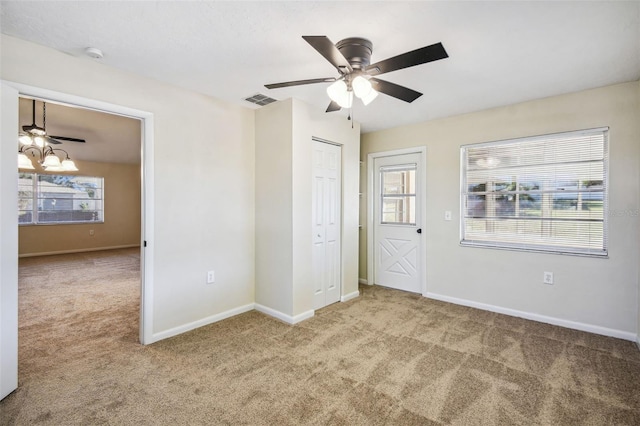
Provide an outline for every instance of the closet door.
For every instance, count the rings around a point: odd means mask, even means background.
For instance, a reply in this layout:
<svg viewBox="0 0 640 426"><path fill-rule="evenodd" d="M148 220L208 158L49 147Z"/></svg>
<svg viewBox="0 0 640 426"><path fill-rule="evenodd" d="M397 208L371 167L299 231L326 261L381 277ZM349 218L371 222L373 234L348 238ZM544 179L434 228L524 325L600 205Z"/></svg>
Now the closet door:
<svg viewBox="0 0 640 426"><path fill-rule="evenodd" d="M313 287L314 291L313 300L314 309L318 309L340 300L341 286L341 240L340 236L342 224L341 203L341 147L327 143L313 141L313 178L312 211L313 253Z"/></svg>

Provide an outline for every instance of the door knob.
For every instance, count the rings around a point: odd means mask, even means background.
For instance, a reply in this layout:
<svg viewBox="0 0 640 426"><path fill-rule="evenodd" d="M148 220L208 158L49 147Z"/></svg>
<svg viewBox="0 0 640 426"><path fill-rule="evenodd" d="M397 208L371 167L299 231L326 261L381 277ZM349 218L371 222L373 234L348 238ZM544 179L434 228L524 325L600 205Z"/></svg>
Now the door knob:
<svg viewBox="0 0 640 426"><path fill-rule="evenodd" d="M422 229L420 228L418 228L416 232L419 234L423 233L422 232Z"/></svg>

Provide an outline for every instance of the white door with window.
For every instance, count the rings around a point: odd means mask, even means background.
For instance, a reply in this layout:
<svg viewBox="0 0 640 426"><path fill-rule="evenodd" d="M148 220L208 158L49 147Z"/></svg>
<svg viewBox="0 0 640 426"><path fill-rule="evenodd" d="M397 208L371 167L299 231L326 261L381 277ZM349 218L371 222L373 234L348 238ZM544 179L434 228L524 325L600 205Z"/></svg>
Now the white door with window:
<svg viewBox="0 0 640 426"><path fill-rule="evenodd" d="M341 225L341 147L327 143L320 142L313 140L313 179L312 212L313 252L312 259L313 293L313 308L318 309L339 301L341 288L341 245L340 241Z"/></svg>
<svg viewBox="0 0 640 426"><path fill-rule="evenodd" d="M422 254L423 250L421 190L423 190L422 157L421 152L375 158L373 162L373 198L374 264L374 284L417 293L422 293Z"/></svg>

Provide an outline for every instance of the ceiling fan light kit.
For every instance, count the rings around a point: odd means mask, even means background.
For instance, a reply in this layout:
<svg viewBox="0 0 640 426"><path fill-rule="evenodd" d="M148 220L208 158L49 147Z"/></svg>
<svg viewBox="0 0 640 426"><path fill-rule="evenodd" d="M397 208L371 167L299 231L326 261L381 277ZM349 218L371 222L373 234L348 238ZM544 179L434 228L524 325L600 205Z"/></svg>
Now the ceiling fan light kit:
<svg viewBox="0 0 640 426"><path fill-rule="evenodd" d="M49 144L61 144L55 138L77 142L85 142L84 140L75 138L58 137L48 136L46 133L46 103L43 103L43 127L40 127L35 124L35 98L32 102L33 112L33 124L23 126L23 132L19 132L18 139L20 147L18 151L18 169L35 170L32 160L26 153L30 153L33 157L39 156L38 163L47 171L78 171L78 169L65 150L58 148L52 148ZM64 154L63 161L58 155L58 151Z"/></svg>
<svg viewBox="0 0 640 426"><path fill-rule="evenodd" d="M340 75L336 78L322 78L293 81L264 85L269 89L328 82L333 82L326 90L331 102L326 112L338 111L342 108L351 108L353 104L353 96L360 98L365 106L369 104L377 97L379 92L404 101L410 103L423 94L413 90L390 82L372 77L382 74L442 59L447 58L448 54L441 43L430 45L372 64L370 62L373 46L372 42L366 39L354 37L342 40L334 45L326 36L301 36L309 44L334 66Z"/></svg>

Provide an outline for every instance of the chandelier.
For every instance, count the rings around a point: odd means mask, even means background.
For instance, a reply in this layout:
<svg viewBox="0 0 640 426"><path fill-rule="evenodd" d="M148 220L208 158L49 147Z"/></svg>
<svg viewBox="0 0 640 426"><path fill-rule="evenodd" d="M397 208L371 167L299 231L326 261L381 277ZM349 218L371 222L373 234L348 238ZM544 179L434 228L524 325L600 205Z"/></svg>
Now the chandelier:
<svg viewBox="0 0 640 426"><path fill-rule="evenodd" d="M35 100L33 100L33 120L31 125L23 126L23 132L20 132L18 136L19 145L18 156L18 169L35 170L33 160L36 160L45 171L78 171L78 169L65 150L58 148L54 148L50 145L60 143L46 134L46 103L43 102L43 125L41 128L35 124Z"/></svg>

